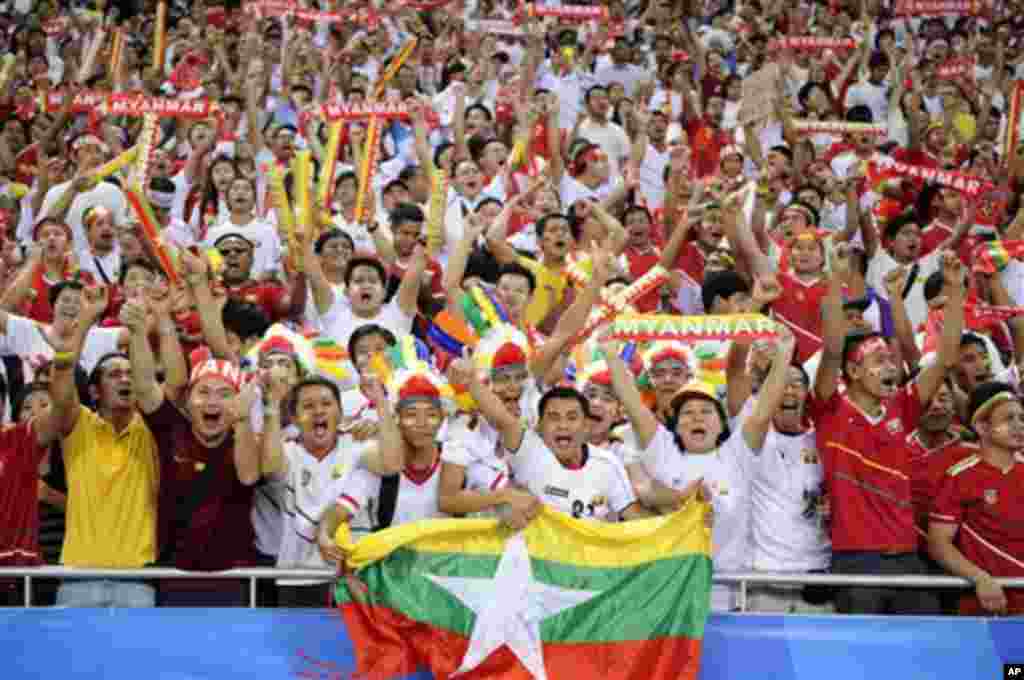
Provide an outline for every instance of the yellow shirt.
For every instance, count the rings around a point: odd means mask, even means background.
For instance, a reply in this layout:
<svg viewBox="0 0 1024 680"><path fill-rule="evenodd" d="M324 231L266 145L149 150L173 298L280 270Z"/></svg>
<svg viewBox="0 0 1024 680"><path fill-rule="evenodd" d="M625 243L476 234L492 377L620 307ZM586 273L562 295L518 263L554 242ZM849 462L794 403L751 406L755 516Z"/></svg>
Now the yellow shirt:
<svg viewBox="0 0 1024 680"><path fill-rule="evenodd" d="M520 256L517 262L532 273L536 282L536 288L527 307L526 314L526 320L530 325L539 326L550 313L562 300L566 287L569 283L568 277L563 269L553 269L536 260Z"/></svg>
<svg viewBox="0 0 1024 680"><path fill-rule="evenodd" d="M156 441L140 415L136 414L128 426L118 435L113 426L91 410L82 407L73 431L62 441L67 477L66 531L61 560L67 566L102 568L137 568L156 561L156 520L159 474Z"/></svg>

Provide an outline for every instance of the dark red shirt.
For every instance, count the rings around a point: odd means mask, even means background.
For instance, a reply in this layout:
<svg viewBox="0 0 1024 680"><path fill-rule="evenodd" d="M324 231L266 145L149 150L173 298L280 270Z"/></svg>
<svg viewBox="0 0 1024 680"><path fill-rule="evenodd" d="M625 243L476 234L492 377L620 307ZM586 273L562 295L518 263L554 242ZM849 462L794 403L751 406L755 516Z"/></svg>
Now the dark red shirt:
<svg viewBox="0 0 1024 680"><path fill-rule="evenodd" d="M38 468L47 452L46 448L39 446L36 432L31 423L0 425L0 519L0 566L34 566L42 564L38 543L39 529L38 486L39 479Z"/></svg>
<svg viewBox="0 0 1024 680"><path fill-rule="evenodd" d="M949 468L960 461L976 453L978 449L976 444L962 441L958 436L935 448L926 448L916 430L910 434L907 441L911 449L911 461L913 473L911 480L913 502L919 525L923 531L927 531L928 516L939 491L943 477Z"/></svg>
<svg viewBox="0 0 1024 680"><path fill-rule="evenodd" d="M711 128L703 118L690 120L686 127L689 143L692 153L691 164L692 170L696 177L701 178L714 175L719 171L720 149L733 143L733 135L731 131Z"/></svg>
<svg viewBox="0 0 1024 680"><path fill-rule="evenodd" d="M238 479L233 456L233 435L229 434L225 442L216 448L206 448L195 438L189 420L169 401L165 401L156 411L144 416L147 425L156 436L160 461L160 482L158 508L158 543L162 561L180 569L203 571L222 570L254 564L254 532L250 516L254 488L243 485Z"/></svg>
<svg viewBox="0 0 1024 680"><path fill-rule="evenodd" d="M1024 577L1024 454L1016 453L1013 467L1005 473L976 455L964 459L947 470L943 477L930 517L932 521L958 525L955 544L967 559L994 577Z"/></svg>
<svg viewBox="0 0 1024 680"><path fill-rule="evenodd" d="M876 419L871 418L838 390L826 401L810 400L810 413L815 423L818 449L822 455L825 488L830 500L832 514L831 529L833 551L870 551L892 553L915 552L918 542L913 512L911 486L911 452L906 436L916 428L922 409L916 384L910 383L884 402L882 414Z"/></svg>

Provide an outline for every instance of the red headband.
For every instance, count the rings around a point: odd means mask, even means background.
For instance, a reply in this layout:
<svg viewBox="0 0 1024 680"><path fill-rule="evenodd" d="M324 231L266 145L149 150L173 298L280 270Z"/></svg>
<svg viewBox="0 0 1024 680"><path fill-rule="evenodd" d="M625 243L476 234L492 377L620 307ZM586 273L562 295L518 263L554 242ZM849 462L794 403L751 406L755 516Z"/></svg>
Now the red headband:
<svg viewBox="0 0 1024 680"><path fill-rule="evenodd" d="M850 359L857 363L861 363L867 356L880 351L888 352L890 348L887 342L882 337L874 337L859 344L851 354Z"/></svg>
<svg viewBox="0 0 1024 680"><path fill-rule="evenodd" d="M597 160L606 156L600 147L594 146L582 152L577 156L573 164L573 176L578 176L584 172L586 164L592 160Z"/></svg>
<svg viewBox="0 0 1024 680"><path fill-rule="evenodd" d="M408 399L421 398L440 399L441 395L437 387L428 379L420 375L414 375L399 389L398 400L400 402Z"/></svg>

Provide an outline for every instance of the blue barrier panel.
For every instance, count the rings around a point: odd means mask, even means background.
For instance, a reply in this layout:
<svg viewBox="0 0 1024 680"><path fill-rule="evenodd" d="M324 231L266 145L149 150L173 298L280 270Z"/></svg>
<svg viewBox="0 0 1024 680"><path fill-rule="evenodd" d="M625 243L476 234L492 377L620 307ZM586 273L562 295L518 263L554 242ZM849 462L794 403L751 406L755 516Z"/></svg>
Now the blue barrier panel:
<svg viewBox="0 0 1024 680"><path fill-rule="evenodd" d="M149 609L139 610L28 610L0 609L0 676L3 680L82 679L111 680L285 680L297 678L347 680L353 669L353 651L338 614L327 610ZM761 615L716 615L710 619L705 636L701 680L768 678L775 680L862 680L900 680L945 678L991 680L1002 678L1002 663L1024 662L1024 619L959 619L896 617L785 617Z"/></svg>

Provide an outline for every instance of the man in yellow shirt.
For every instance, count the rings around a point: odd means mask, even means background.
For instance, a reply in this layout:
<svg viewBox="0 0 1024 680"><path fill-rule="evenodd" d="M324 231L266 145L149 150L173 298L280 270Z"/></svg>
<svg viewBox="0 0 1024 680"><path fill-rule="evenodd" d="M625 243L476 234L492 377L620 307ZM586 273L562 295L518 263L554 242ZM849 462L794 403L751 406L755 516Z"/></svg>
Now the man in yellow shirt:
<svg viewBox="0 0 1024 680"><path fill-rule="evenodd" d="M66 347L56 349L51 390L54 411L61 414L62 446L68 481L65 537L61 560L68 567L139 569L157 560L156 513L159 478L155 439L137 411L132 386L132 366L128 356L116 352L100 358L89 377L89 392L96 406L95 412L80 403L73 377L85 333L106 306L107 295L101 289L83 291L79 324ZM58 606L107 607L113 606L146 607L155 605L155 591L149 584L132 581L89 581L67 580L61 585L57 597ZM177 343L176 330L165 316L160 327L161 344Z"/></svg>

